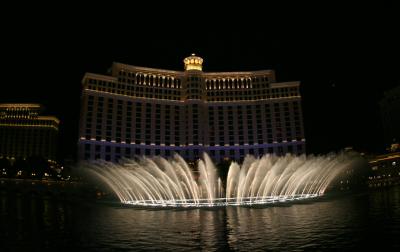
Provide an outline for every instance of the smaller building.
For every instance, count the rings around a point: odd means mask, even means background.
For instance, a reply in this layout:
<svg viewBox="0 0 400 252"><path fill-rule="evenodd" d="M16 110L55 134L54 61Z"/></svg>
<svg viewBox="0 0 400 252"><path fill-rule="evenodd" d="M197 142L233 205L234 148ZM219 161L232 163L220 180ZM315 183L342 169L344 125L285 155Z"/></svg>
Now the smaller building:
<svg viewBox="0 0 400 252"><path fill-rule="evenodd" d="M394 152L372 157L368 161L370 170L368 180L368 185L371 187L375 187L388 186L393 185L400 184L400 152Z"/></svg>
<svg viewBox="0 0 400 252"><path fill-rule="evenodd" d="M53 116L46 116L40 115L44 108L39 104L16 104L0 104L0 158L5 158L10 160L14 160L18 158L24 159L30 157L36 156L44 158L53 163L56 159L57 147L59 124L59 120Z"/></svg>

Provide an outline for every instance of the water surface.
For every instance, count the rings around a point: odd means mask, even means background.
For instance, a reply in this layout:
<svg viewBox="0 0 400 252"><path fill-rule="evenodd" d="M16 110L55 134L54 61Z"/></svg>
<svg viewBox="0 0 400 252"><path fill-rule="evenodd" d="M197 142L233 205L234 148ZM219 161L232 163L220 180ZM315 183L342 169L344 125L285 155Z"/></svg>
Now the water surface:
<svg viewBox="0 0 400 252"><path fill-rule="evenodd" d="M116 204L110 204L69 200L58 200L54 197L15 193L0 191L0 251L132 251L151 250L184 251L203 250L207 251L236 250L240 251L259 250L292 251L335 249L340 250L355 250L359 248L383 250L397 250L400 246L398 239L400 232L400 187L391 187L363 193L344 195L302 204L284 205L261 208L233 207L225 207L213 209L137 209Z"/></svg>

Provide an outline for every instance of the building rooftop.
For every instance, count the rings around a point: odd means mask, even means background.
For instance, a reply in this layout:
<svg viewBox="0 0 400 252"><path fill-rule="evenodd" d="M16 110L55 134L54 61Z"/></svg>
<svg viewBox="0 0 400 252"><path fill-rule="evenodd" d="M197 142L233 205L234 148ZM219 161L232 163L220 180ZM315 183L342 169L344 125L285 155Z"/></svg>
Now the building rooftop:
<svg viewBox="0 0 400 252"><path fill-rule="evenodd" d="M36 119L50 121L55 121L57 125L58 124L60 123L59 119L53 116L40 116L41 112L45 109L44 108L41 104L29 103L3 103L1 104L0 105L0 119Z"/></svg>

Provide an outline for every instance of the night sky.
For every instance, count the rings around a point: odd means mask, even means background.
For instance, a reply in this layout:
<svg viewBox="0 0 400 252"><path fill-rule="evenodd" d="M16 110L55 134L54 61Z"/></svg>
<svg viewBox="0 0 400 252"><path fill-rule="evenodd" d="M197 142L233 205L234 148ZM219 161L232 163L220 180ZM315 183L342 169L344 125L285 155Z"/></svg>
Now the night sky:
<svg viewBox="0 0 400 252"><path fill-rule="evenodd" d="M77 140L81 85L81 80L85 72L105 74L113 61L141 66L183 71L183 58L194 52L205 59L203 71L235 71L275 69L278 81L301 81L307 146L308 153L324 153L352 146L357 150L375 152L383 150L383 134L381 129L378 103L384 91L399 85L400 53L400 17L394 5L389 3L364 4L351 6L334 1L330 4L291 4L285 3L277 4L261 1L246 5L206 6L200 2L196 5L183 7L154 4L134 6L117 3L102 5L96 2L91 6L38 5L10 6L3 8L4 14L1 18L1 49L2 61L0 102L37 102L46 106L46 114L52 114L61 119L60 141L61 157L74 157Z"/></svg>

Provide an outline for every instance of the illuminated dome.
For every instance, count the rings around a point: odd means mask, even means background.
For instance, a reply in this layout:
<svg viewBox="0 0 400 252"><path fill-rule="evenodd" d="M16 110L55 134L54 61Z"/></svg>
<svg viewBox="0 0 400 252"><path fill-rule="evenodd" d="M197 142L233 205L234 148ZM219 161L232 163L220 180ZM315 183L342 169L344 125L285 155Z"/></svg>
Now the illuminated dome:
<svg viewBox="0 0 400 252"><path fill-rule="evenodd" d="M185 70L195 70L202 71L202 66L203 60L202 58L197 56L193 53L192 54L192 55L188 57L184 58Z"/></svg>

